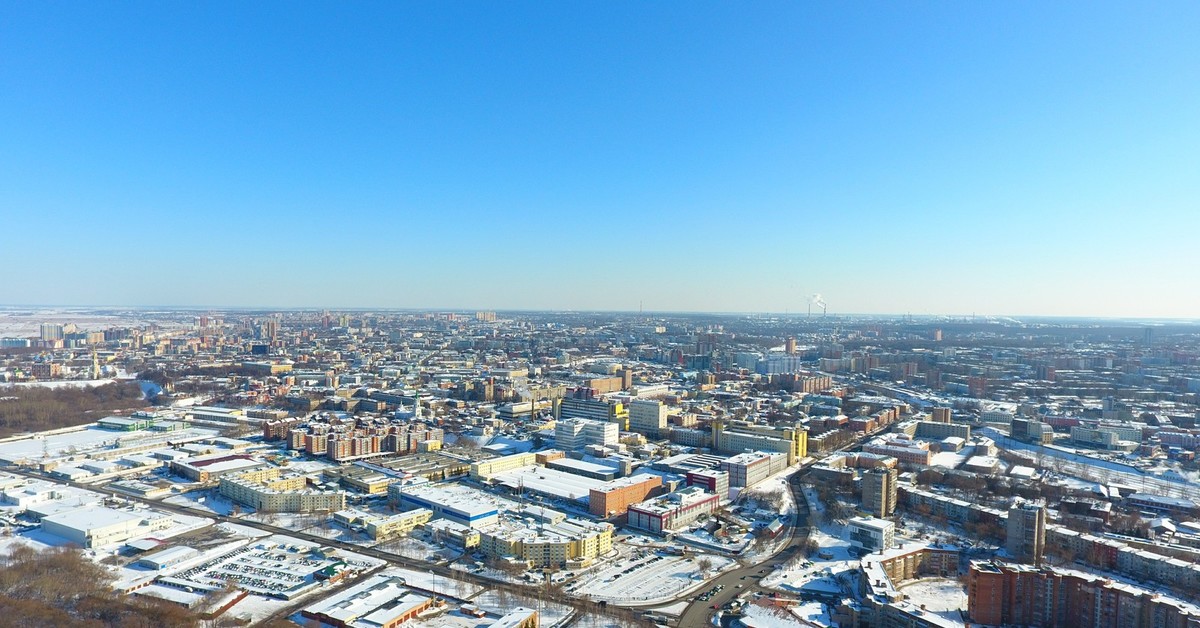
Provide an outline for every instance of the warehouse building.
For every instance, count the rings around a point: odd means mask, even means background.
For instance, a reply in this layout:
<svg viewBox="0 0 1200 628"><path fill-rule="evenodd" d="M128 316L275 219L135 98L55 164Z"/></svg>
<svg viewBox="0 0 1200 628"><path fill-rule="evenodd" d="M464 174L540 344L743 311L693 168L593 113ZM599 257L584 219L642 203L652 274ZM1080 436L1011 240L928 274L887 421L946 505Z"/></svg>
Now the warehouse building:
<svg viewBox="0 0 1200 628"><path fill-rule="evenodd" d="M84 548L102 547L172 527L176 523L170 516L152 511L134 511L116 510L101 506L90 506L62 512L44 517L41 521L43 531L65 539Z"/></svg>
<svg viewBox="0 0 1200 628"><path fill-rule="evenodd" d="M172 460L169 467L171 472L175 474L196 482L207 483L225 476L264 468L270 465L264 461L258 460L246 454L233 454L224 453L212 455L192 457L180 460Z"/></svg>
<svg viewBox="0 0 1200 628"><path fill-rule="evenodd" d="M326 599L302 609L301 615L339 628L394 628L414 618L434 605L434 599L415 593L406 587L404 578L379 574Z"/></svg>
<svg viewBox="0 0 1200 628"><path fill-rule="evenodd" d="M498 521L500 509L487 495L476 490L452 484L436 484L405 485L398 483L388 486L388 499L390 503L404 509L424 508L430 510L435 518L444 518L473 529L480 529L494 524Z"/></svg>

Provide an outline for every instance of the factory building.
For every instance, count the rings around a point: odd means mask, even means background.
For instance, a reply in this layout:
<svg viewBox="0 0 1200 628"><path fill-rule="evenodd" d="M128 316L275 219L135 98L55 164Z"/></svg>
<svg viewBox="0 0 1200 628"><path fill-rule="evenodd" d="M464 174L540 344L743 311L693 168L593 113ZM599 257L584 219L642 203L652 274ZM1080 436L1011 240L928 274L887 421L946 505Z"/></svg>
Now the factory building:
<svg viewBox="0 0 1200 628"><path fill-rule="evenodd" d="M635 504L644 500L648 497L659 493L662 489L662 477L655 475L637 475L611 481L600 487L589 489L589 511L595 517L606 518L625 514L631 504Z"/></svg>
<svg viewBox="0 0 1200 628"><path fill-rule="evenodd" d="M746 488L751 487L786 469L788 465L786 455L780 453L751 452L735 455L721 462L721 470L728 474L729 485L733 487Z"/></svg>
<svg viewBox="0 0 1200 628"><path fill-rule="evenodd" d="M660 401L645 399L636 399L629 404L629 427L631 431L639 432L656 438L665 435L667 431L668 407Z"/></svg>
<svg viewBox="0 0 1200 628"><path fill-rule="evenodd" d="M40 520L43 531L65 539L84 548L100 547L121 542L168 528L176 524L169 515L148 511L134 511L116 510L101 506L89 506L81 508L69 510L46 516Z"/></svg>
<svg viewBox="0 0 1200 628"><path fill-rule="evenodd" d="M497 474L537 464L537 454L531 453L519 453L511 455L470 463L470 476L474 479L486 480Z"/></svg>
<svg viewBox="0 0 1200 628"><path fill-rule="evenodd" d="M722 502L728 501L730 484L729 473L725 471L709 469L690 471L686 474L686 486L697 486L718 496Z"/></svg>
<svg viewBox="0 0 1200 628"><path fill-rule="evenodd" d="M435 518L444 518L469 528L478 530L498 523L500 510L497 506L486 499L485 495L471 489L451 484L427 484L408 486L396 483L388 487L388 499L390 503L405 509L422 508L430 510Z"/></svg>
<svg viewBox="0 0 1200 628"><path fill-rule="evenodd" d="M372 518L367 520L366 529L369 536L374 540L380 541L407 534L417 527L427 524L433 518L433 511L423 508L419 508L409 511L403 512L383 518Z"/></svg>
<svg viewBox="0 0 1200 628"><path fill-rule="evenodd" d="M404 578L379 574L371 577L341 592L302 609L301 615L338 628L394 628L416 617L434 605L435 599L414 593L406 587Z"/></svg>
<svg viewBox="0 0 1200 628"><path fill-rule="evenodd" d="M589 445L597 445L607 447L617 445L619 438L619 427L616 423L586 419L575 418L559 420L555 425L555 446L559 449L566 451L574 451Z"/></svg>
<svg viewBox="0 0 1200 628"><path fill-rule="evenodd" d="M169 466L170 472L196 482L206 483L218 480L222 476L235 474L266 468L269 464L246 454L236 454L220 453L220 454L192 457L180 460L172 460Z"/></svg>

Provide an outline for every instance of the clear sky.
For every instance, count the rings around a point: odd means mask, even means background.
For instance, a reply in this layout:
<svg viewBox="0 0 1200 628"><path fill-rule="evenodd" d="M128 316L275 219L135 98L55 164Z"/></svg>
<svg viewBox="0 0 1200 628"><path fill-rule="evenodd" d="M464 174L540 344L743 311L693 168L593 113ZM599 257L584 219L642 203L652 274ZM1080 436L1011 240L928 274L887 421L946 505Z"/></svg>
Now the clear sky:
<svg viewBox="0 0 1200 628"><path fill-rule="evenodd" d="M822 293L832 312L1200 317L1200 2L357 2L12 2L0 6L0 303L637 310L804 311L810 294Z"/></svg>

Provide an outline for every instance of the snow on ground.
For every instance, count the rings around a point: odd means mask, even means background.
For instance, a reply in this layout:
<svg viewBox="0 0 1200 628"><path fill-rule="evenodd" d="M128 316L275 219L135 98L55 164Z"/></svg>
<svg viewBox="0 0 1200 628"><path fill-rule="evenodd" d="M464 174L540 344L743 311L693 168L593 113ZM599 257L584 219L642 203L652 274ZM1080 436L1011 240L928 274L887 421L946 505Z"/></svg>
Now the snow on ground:
<svg viewBox="0 0 1200 628"><path fill-rule="evenodd" d="M951 621L962 622L961 610L967 609L967 595L963 585L954 579L940 578L929 578L914 581L902 585L898 588L906 597L909 602L915 605L924 607L926 611L938 614Z"/></svg>
<svg viewBox="0 0 1200 628"><path fill-rule="evenodd" d="M490 613L501 615L505 614L509 609L516 607L524 607L538 610L542 628L550 628L557 625L567 619L572 612L571 607L540 600L534 596L517 595L504 591L486 590L471 599L471 603Z"/></svg>
<svg viewBox="0 0 1200 628"><path fill-rule="evenodd" d="M255 528L233 523L223 522L216 525L217 528L234 535L239 536L254 538L269 536L270 533Z"/></svg>
<svg viewBox="0 0 1200 628"><path fill-rule="evenodd" d="M577 626L583 628L626 628L618 621L609 617L592 614L584 614L571 626Z"/></svg>
<svg viewBox="0 0 1200 628"><path fill-rule="evenodd" d="M825 523L813 529L812 537L820 547L818 553L810 557L797 556L784 564L775 563L779 567L761 580L761 586L795 593L832 594L840 593L852 586L859 560L851 551L853 547L845 538L846 534L845 526L837 523ZM820 521L824 519L825 508L813 490L805 487L806 499L813 514L813 521Z"/></svg>
<svg viewBox="0 0 1200 628"><path fill-rule="evenodd" d="M725 557L704 555L688 559L677 556L664 556L655 554L630 562L622 561L611 564L585 578L578 580L566 589L574 596L586 596L619 604L640 604L673 598L683 591L702 585L705 581L697 564L703 557L712 562L709 577L736 565L734 561Z"/></svg>
<svg viewBox="0 0 1200 628"><path fill-rule="evenodd" d="M716 538L701 528L690 531L678 533L675 537L677 541L705 550L727 552L735 554L742 554L754 539L751 534L734 537Z"/></svg>
<svg viewBox="0 0 1200 628"><path fill-rule="evenodd" d="M282 512L274 513L270 512L266 513L252 512L243 516L242 519L246 520L286 529L303 531L314 524L314 515L310 513L288 513Z"/></svg>
<svg viewBox="0 0 1200 628"><path fill-rule="evenodd" d="M787 517L794 514L796 508L793 496L788 484L791 468L786 471L779 473L755 485L750 489L743 492L740 496L747 500L747 506L763 495L778 494L782 501L782 506L778 513Z"/></svg>
<svg viewBox="0 0 1200 628"><path fill-rule="evenodd" d="M36 387L53 389L66 388L89 388L113 383L119 380L112 378L104 378L106 379L89 380L60 380L48 381L28 382L6 383L0 384L0 388L7 387Z"/></svg>
<svg viewBox="0 0 1200 628"><path fill-rule="evenodd" d="M461 551L448 547L442 547L415 536L404 536L378 543L375 547L379 550L406 557L418 557L430 562L441 562L454 560L461 556Z"/></svg>
<svg viewBox="0 0 1200 628"><path fill-rule="evenodd" d="M409 586L427 591L431 591L443 596L463 600L468 599L482 591L484 587L459 580L437 575L430 572L421 571L398 567L385 569L384 574L402 577Z"/></svg>
<svg viewBox="0 0 1200 628"><path fill-rule="evenodd" d="M806 626L801 620L787 609L771 605L748 604L743 610L744 617L753 622L753 626L761 628L794 628Z"/></svg>
<svg viewBox="0 0 1200 628"><path fill-rule="evenodd" d="M468 563L459 561L450 565L451 568L457 571L470 572L475 574L480 577L513 584L528 584L528 582L518 575L489 567L478 568Z"/></svg>
<svg viewBox="0 0 1200 628"><path fill-rule="evenodd" d="M331 583L324 580L320 585L298 597L288 600L270 598L252 594L248 595L232 607L225 615L229 617L247 617L253 622L258 622L297 604L307 604L333 593L340 583Z"/></svg>
<svg viewBox="0 0 1200 628"><path fill-rule="evenodd" d="M690 600L684 600L670 605L659 607L654 609L654 613L677 617L682 614L690 603Z"/></svg>
<svg viewBox="0 0 1200 628"><path fill-rule="evenodd" d="M201 438L209 438L219 435L216 430L191 426L174 432L155 432L144 430L129 432L116 432L89 425L83 429L43 436L34 434L28 437L0 443L0 458L15 460L22 458L41 459L43 455L53 458L80 455L110 448L119 444L124 447L136 445L152 445L160 443L165 447L168 441L184 442Z"/></svg>
<svg viewBox="0 0 1200 628"><path fill-rule="evenodd" d="M190 508L202 512L227 516L231 515L235 504L231 500L220 496L214 491L192 491L187 493L171 496L161 500L165 503Z"/></svg>
<svg viewBox="0 0 1200 628"><path fill-rule="evenodd" d="M174 526L145 535L160 539L170 538L183 535L193 531L205 528L214 524L215 520L203 517L175 514L171 514L171 518L177 523ZM124 541L119 544L123 545Z"/></svg>
<svg viewBox="0 0 1200 628"><path fill-rule="evenodd" d="M67 540L52 534L43 532L39 527L16 535L0 537L0 553L8 553L14 547L18 545L27 545L39 550L47 548L64 546L70 544Z"/></svg>
<svg viewBox="0 0 1200 628"><path fill-rule="evenodd" d="M1073 450L1057 446L1040 447L1012 439L995 428L981 428L980 432L994 439L998 447L1029 457L1042 456L1046 465L1064 474L1069 474L1084 480L1099 480L1105 483L1115 482L1137 486L1140 491L1200 501L1200 486L1182 477L1180 481L1151 476L1141 469L1121 462L1079 453Z"/></svg>
<svg viewBox="0 0 1200 628"><path fill-rule="evenodd" d="M328 461L324 460L289 459L287 467L288 471L304 474L308 474L317 473L336 466Z"/></svg>

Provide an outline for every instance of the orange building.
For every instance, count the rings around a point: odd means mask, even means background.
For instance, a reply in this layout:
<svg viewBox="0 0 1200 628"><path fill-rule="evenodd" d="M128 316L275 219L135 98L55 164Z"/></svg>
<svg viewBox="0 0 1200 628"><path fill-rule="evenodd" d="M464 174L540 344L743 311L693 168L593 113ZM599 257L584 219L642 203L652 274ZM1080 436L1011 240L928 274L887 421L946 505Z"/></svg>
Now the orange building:
<svg viewBox="0 0 1200 628"><path fill-rule="evenodd" d="M592 515L603 518L623 515L627 513L629 506L643 501L660 493L662 486L662 481L661 477L653 475L620 478L609 482L599 488L594 488L589 491L589 509Z"/></svg>

